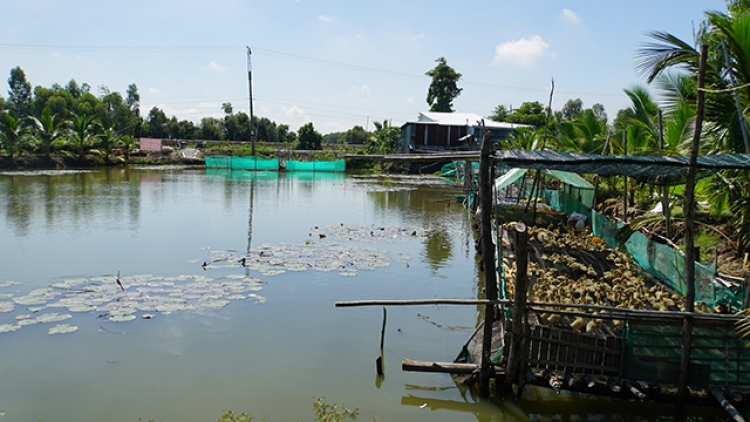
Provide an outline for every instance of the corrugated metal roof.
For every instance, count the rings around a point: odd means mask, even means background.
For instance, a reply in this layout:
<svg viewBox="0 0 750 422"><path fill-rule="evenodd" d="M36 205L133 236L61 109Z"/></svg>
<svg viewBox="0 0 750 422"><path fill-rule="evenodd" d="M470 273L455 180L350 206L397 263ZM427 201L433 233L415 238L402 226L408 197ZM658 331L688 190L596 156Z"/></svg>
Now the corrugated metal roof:
<svg viewBox="0 0 750 422"><path fill-rule="evenodd" d="M624 176L633 177L654 184L676 184L683 183L687 172L689 158L684 156L610 156L549 151L517 150L501 150L494 153L493 161L499 161L510 167L544 170L560 170L582 174L598 174L604 176ZM734 169L750 170L750 154L717 154L697 156L697 170L705 175L721 170Z"/></svg>
<svg viewBox="0 0 750 422"><path fill-rule="evenodd" d="M479 115L471 113L457 113L435 112L420 112L415 123L430 123L449 126L467 126L477 127L481 126L481 121L484 120L485 128L510 129L521 127L528 127L526 125L504 122L496 122Z"/></svg>

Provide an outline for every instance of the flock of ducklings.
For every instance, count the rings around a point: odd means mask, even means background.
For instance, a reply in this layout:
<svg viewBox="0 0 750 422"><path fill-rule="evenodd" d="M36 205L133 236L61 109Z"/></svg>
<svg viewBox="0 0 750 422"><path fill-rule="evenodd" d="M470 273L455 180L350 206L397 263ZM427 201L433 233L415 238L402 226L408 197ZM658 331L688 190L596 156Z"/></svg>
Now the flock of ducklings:
<svg viewBox="0 0 750 422"><path fill-rule="evenodd" d="M685 311L685 298L662 285L653 283L642 275L640 268L630 255L623 251L611 249L600 239L587 230L579 231L563 228L549 229L529 227L529 239L538 241L547 249L573 249L598 253L608 261L608 271L602 271L579 261L575 257L561 253L542 253L542 264L529 261L528 266L529 283L533 283L529 300L536 302L546 302L566 304L587 304L641 310L674 311ZM568 318L555 313L542 313L538 316L550 325L561 326L568 325L577 331L595 332L604 321L595 314L606 311L590 310L575 310L579 312L591 313L591 318L578 317ZM502 258L508 298L513 298L516 267L515 259ZM694 305L697 312L713 312L704 304L699 302ZM612 319L612 326L617 329L621 328L623 321Z"/></svg>

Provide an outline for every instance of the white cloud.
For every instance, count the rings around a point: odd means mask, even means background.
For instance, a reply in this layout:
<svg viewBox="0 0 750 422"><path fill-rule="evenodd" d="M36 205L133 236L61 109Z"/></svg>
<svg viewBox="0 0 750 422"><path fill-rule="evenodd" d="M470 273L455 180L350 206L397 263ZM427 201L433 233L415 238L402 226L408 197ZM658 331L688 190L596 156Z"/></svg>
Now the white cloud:
<svg viewBox="0 0 750 422"><path fill-rule="evenodd" d="M288 108L282 106L281 110L287 117L301 116L305 116L307 113L296 105L294 105Z"/></svg>
<svg viewBox="0 0 750 422"><path fill-rule="evenodd" d="M534 35L527 38L520 39L503 43L496 46L495 57L494 55L493 64L499 64L505 62L509 62L519 66L528 67L532 66L536 60L545 55L549 49L549 45L538 35Z"/></svg>
<svg viewBox="0 0 750 422"><path fill-rule="evenodd" d="M413 103L415 101L414 97L406 97L405 100L406 103Z"/></svg>
<svg viewBox="0 0 750 422"><path fill-rule="evenodd" d="M562 17L566 20L574 24L576 24L580 23L580 18L576 13L571 10L564 8L562 13Z"/></svg>
<svg viewBox="0 0 750 422"><path fill-rule="evenodd" d="M159 91L155 88L152 87L148 89L148 93L151 94L157 93Z"/></svg>
<svg viewBox="0 0 750 422"><path fill-rule="evenodd" d="M319 15L318 18L319 21L327 23L332 22L334 19L334 17L329 15Z"/></svg>
<svg viewBox="0 0 750 422"><path fill-rule="evenodd" d="M211 61L207 68L210 71L220 73L221 73L228 69L214 61Z"/></svg>
<svg viewBox="0 0 750 422"><path fill-rule="evenodd" d="M364 83L361 87L357 87L351 86L349 89L349 94L351 95L367 94L371 93L369 87L365 84Z"/></svg>

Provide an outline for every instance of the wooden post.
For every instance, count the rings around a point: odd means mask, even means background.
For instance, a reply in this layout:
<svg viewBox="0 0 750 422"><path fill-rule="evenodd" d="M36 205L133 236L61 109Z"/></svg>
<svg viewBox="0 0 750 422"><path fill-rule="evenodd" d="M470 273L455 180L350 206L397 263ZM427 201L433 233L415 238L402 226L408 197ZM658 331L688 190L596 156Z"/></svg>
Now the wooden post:
<svg viewBox="0 0 750 422"><path fill-rule="evenodd" d="M481 204L481 217L480 230L482 253L482 260L486 295L486 299L497 299L498 295L493 244L491 224L493 211L492 202L490 170L491 163L490 156L493 149L491 133L487 131L484 136L482 142L479 181L479 189ZM490 390L489 384L492 372L491 353L493 323L495 319L495 305L486 305L485 310L485 319L483 335L480 384L480 396L489 398Z"/></svg>
<svg viewBox="0 0 750 422"><path fill-rule="evenodd" d="M509 352L508 364L506 371L505 388L506 392L510 392L513 383L517 383L524 372L524 368L526 361L525 356L522 355L522 346L525 330L524 326L525 320L525 312L527 296L527 240L528 234L524 223L518 222L515 227L515 236L517 267L515 283L515 293L512 311L512 321L511 328L512 334Z"/></svg>
<svg viewBox="0 0 750 422"><path fill-rule="evenodd" d="M685 193L685 199L686 231L685 236L686 266L686 312L692 313L694 309L695 295L695 258L694 239L695 229L694 225L695 213L695 181L697 156L702 128L704 105L704 83L707 52L707 45L702 45L699 69L695 127L689 161ZM681 356L678 385L678 391L676 413L682 416L684 404L687 402L689 367L692 331L694 322L692 317L686 316L683 320L683 333L681 349Z"/></svg>
<svg viewBox="0 0 750 422"><path fill-rule="evenodd" d="M464 180L463 182L464 190L468 195L472 188L473 170L471 161L464 161Z"/></svg>

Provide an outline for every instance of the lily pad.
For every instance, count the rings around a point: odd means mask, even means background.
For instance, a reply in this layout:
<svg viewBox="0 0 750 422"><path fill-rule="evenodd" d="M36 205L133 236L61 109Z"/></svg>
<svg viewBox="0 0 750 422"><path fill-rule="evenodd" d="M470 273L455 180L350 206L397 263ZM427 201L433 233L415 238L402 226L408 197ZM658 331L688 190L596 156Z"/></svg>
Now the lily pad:
<svg viewBox="0 0 750 422"><path fill-rule="evenodd" d="M216 299L212 300L209 300L201 303L201 306L210 308L215 309L220 309L224 307L230 303L231 302L227 300Z"/></svg>
<svg viewBox="0 0 750 422"><path fill-rule="evenodd" d="M17 324L20 327L38 324L40 322L35 319L23 319L18 321Z"/></svg>
<svg viewBox="0 0 750 422"><path fill-rule="evenodd" d="M48 330L48 334L52 335L53 334L60 334L71 333L76 331L80 328L77 326L73 326L66 324L60 324L53 327L52 327Z"/></svg>
<svg viewBox="0 0 750 422"><path fill-rule="evenodd" d="M97 308L94 306L83 304L77 304L79 305L74 305L70 306L67 308L69 312L80 313L85 313L94 311Z"/></svg>
<svg viewBox="0 0 750 422"><path fill-rule="evenodd" d="M119 315L111 316L108 321L117 322L124 322L133 320L137 317L133 314L125 314L123 315Z"/></svg>
<svg viewBox="0 0 750 422"><path fill-rule="evenodd" d="M45 313L40 315L36 317L36 321L40 323L49 323L60 322L72 318L72 315L68 314L49 313Z"/></svg>
<svg viewBox="0 0 750 422"><path fill-rule="evenodd" d="M16 304L25 306L38 305L46 304L47 300L41 297L33 296L23 296L12 299Z"/></svg>

